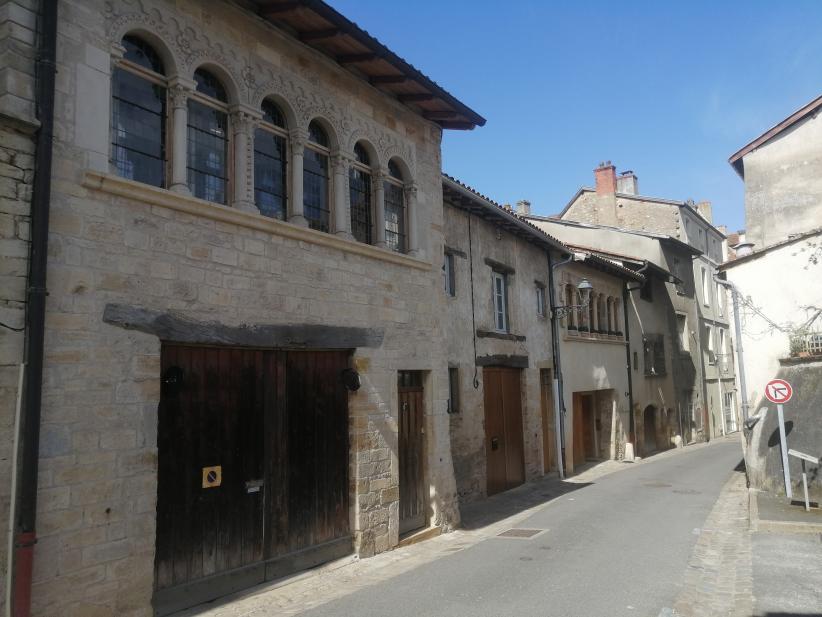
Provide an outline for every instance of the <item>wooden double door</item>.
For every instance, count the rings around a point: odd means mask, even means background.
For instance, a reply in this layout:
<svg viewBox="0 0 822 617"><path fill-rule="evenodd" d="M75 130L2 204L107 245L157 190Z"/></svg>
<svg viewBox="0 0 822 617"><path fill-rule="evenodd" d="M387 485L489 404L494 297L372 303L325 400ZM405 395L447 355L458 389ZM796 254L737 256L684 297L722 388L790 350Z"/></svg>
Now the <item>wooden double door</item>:
<svg viewBox="0 0 822 617"><path fill-rule="evenodd" d="M486 453L487 467L487 494L491 495L514 487L523 483L525 478L524 463L523 428L521 398L520 369L497 367L484 367L483 372Z"/></svg>
<svg viewBox="0 0 822 617"><path fill-rule="evenodd" d="M574 466L582 465L588 459L597 458L595 436L594 395L590 394L573 393L573 460Z"/></svg>
<svg viewBox="0 0 822 617"><path fill-rule="evenodd" d="M348 365L348 351L282 351L166 345L162 348L162 389L158 423L158 491L154 605L160 616L350 553L353 547L349 528L348 443L347 392L342 384L341 373Z"/></svg>

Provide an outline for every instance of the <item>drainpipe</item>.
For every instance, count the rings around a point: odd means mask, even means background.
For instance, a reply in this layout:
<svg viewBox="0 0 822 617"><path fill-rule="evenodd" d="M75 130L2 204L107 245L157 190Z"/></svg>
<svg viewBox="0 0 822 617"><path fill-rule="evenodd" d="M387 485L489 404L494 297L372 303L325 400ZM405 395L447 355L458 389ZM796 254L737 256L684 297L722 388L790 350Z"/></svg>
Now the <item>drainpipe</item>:
<svg viewBox="0 0 822 617"><path fill-rule="evenodd" d="M632 367L629 321L628 316L628 298L631 290L639 288L629 288L627 282L623 287L623 312L626 346L626 363L628 382L629 416L629 441L633 450L636 443L633 392ZM633 457L629 458L626 456L626 460L633 460ZM640 271L647 268L647 263ZM626 445L626 454L627 456L627 444Z"/></svg>
<svg viewBox="0 0 822 617"><path fill-rule="evenodd" d="M565 455L565 406L564 402L559 339L558 316L557 318L554 278L554 269L573 261L573 254L562 260L555 263L552 262L551 251L547 250L549 285L549 301L551 313L552 350L554 368L553 383L554 418L557 455L557 466L560 479L565 479L564 463Z"/></svg>
<svg viewBox="0 0 822 617"><path fill-rule="evenodd" d="M739 304L738 299L739 291L733 283L714 276L715 282L731 290L734 315L734 324L739 370L739 374L743 423L749 418L749 407L747 395L745 370L742 339L742 331L739 313Z"/></svg>
<svg viewBox="0 0 822 617"><path fill-rule="evenodd" d="M25 353L26 371L23 404L19 507L14 555L13 617L26 617L30 616L34 545L36 541L36 509L42 391L47 255L53 140L56 48L57 34L57 8L59 3L52 0L42 0L40 4L40 33L36 67L36 89L35 98L36 114L40 124L36 134L35 159L31 213L31 237L27 300Z"/></svg>

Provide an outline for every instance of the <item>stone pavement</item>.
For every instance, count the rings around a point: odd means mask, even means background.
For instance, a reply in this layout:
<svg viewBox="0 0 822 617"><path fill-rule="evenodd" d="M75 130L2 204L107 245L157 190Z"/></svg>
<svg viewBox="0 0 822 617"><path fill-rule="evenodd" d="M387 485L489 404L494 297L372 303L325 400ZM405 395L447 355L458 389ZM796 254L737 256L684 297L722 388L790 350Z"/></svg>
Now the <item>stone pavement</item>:
<svg viewBox="0 0 822 617"><path fill-rule="evenodd" d="M177 617L263 617L296 615L374 584L382 582L478 543L516 525L561 496L582 487L606 475L704 447L707 444L696 444L683 449L666 451L635 463L608 461L586 465L578 474L564 482L553 476L547 476L514 489L462 507L462 528L421 543L386 552L362 561L347 558L272 584L264 585L202 606L177 613Z"/></svg>

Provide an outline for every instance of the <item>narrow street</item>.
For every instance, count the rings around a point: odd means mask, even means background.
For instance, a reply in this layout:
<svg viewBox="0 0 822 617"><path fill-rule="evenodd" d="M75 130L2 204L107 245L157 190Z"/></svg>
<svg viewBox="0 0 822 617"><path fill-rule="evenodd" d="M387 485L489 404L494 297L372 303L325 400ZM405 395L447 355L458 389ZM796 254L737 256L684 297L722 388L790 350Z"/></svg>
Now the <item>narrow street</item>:
<svg viewBox="0 0 822 617"><path fill-rule="evenodd" d="M613 474L556 499L516 526L520 528L546 530L529 540L493 537L432 563L301 614L312 617L371 616L400 616L498 617L502 615L531 616L656 616L667 607L672 607L682 584L685 570L701 526L741 456L739 443L733 440L666 457Z"/></svg>
<svg viewBox="0 0 822 617"><path fill-rule="evenodd" d="M616 615L651 617L679 614L672 611L686 587L700 585L699 580L685 575L702 527L741 458L739 442L732 438L701 446L667 452L634 465L606 463L619 471L597 478L596 468L581 475L592 480L578 484L541 481L465 508L465 528L438 538L320 574L310 573L290 584L223 601L183 614L213 617L266 617L276 615L303 615L309 617L387 616L577 616ZM542 530L531 539L501 538L497 534L511 528ZM515 516L519 511L528 511L527 516Z"/></svg>

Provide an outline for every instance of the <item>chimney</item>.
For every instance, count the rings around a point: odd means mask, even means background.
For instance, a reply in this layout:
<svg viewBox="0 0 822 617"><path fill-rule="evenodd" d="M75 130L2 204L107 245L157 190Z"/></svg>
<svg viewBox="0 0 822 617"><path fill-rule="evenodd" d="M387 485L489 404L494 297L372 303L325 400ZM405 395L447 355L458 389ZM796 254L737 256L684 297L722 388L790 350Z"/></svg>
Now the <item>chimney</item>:
<svg viewBox="0 0 822 617"><path fill-rule="evenodd" d="M531 205L530 201L526 200L519 200L516 204L516 214L523 216L529 216L531 213Z"/></svg>
<svg viewBox="0 0 822 617"><path fill-rule="evenodd" d="M626 170L620 174L616 181L617 185L617 192L632 195L638 195L638 179L632 170Z"/></svg>
<svg viewBox="0 0 822 617"><path fill-rule="evenodd" d="M598 167L594 170L595 176L596 193L603 195L614 194L617 186L615 167L610 160L606 162L601 162Z"/></svg>
<svg viewBox="0 0 822 617"><path fill-rule="evenodd" d="M698 203L694 206L696 210L707 222L712 223L712 205L710 201L703 201Z"/></svg>

